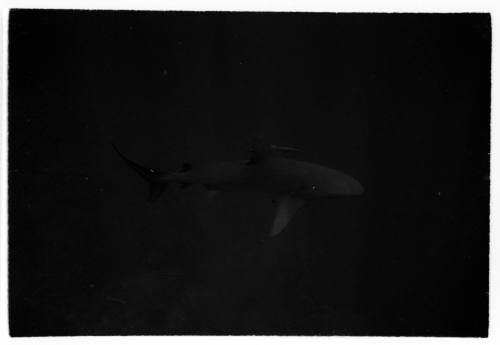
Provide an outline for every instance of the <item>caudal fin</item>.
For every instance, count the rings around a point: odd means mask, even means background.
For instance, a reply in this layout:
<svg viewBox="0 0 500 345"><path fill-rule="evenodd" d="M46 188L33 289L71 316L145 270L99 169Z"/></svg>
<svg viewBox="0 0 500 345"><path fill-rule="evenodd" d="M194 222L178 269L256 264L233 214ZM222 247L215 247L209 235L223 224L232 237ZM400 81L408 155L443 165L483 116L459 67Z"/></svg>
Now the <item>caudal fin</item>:
<svg viewBox="0 0 500 345"><path fill-rule="evenodd" d="M144 167L133 161L124 156L117 148L113 143L112 145L115 150L125 163L141 177L149 183L149 196L148 200L151 201L157 200L162 194L167 186L167 182L166 182L161 178L166 175L164 172L157 171L153 169Z"/></svg>

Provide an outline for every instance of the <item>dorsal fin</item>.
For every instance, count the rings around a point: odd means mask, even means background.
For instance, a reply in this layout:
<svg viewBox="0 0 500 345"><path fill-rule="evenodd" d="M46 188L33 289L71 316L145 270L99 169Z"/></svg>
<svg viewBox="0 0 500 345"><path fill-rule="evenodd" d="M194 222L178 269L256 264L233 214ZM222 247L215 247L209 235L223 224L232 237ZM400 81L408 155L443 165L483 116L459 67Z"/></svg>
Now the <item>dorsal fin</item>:
<svg viewBox="0 0 500 345"><path fill-rule="evenodd" d="M274 154L281 153L303 152L303 151L295 148L273 145L266 145L258 143L250 150L251 154L251 158L247 161L246 165L256 165L261 161L269 156Z"/></svg>

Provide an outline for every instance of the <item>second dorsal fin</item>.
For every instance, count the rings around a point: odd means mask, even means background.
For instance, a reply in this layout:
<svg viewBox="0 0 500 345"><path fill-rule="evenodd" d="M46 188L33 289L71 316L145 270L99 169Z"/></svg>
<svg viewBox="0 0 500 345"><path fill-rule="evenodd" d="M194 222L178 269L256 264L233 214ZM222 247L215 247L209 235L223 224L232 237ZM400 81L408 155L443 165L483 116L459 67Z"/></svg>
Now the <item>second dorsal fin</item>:
<svg viewBox="0 0 500 345"><path fill-rule="evenodd" d="M180 173L184 173L189 171L192 169L192 165L190 163L184 162L180 170ZM183 182L180 184L180 188L182 189L186 189L192 184L188 182Z"/></svg>
<svg viewBox="0 0 500 345"><path fill-rule="evenodd" d="M186 172L192 169L192 164L185 162L184 164L183 162L182 168L181 166L180 172Z"/></svg>

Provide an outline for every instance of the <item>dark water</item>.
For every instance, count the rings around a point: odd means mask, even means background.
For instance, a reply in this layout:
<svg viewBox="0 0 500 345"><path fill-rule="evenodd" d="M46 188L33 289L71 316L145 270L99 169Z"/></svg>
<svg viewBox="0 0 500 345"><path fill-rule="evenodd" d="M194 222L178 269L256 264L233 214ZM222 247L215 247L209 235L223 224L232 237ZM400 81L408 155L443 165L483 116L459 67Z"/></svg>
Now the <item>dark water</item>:
<svg viewBox="0 0 500 345"><path fill-rule="evenodd" d="M488 310L490 55L490 20L489 15L377 15L177 13L34 11L13 11L10 20L9 117L10 326L12 335L161 334L312 334L480 336L487 335ZM367 192L361 197L319 201L302 210L280 236L261 242L271 226L275 207L267 197L256 194L224 194L210 201L199 186L181 192L175 185L159 203L147 204L147 186L122 163L109 144L114 141L124 153L145 165L164 170L178 170L185 161L196 166L219 160L244 159L253 137L274 144L298 147L306 151L301 158L341 170L360 180Z"/></svg>

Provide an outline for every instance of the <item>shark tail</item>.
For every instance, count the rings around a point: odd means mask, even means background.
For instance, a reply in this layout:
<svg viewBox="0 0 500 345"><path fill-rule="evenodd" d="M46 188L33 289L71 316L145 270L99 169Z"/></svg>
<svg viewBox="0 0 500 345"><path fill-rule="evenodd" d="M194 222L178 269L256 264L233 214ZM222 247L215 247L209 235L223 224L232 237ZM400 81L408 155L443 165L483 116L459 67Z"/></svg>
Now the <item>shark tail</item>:
<svg viewBox="0 0 500 345"><path fill-rule="evenodd" d="M141 177L148 182L149 186L149 195L148 200L153 201L157 200L163 193L166 188L167 188L168 184L163 177L167 176L167 173L144 167L133 161L129 159L120 152L116 146L112 144L114 149L124 162L134 171Z"/></svg>

